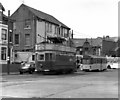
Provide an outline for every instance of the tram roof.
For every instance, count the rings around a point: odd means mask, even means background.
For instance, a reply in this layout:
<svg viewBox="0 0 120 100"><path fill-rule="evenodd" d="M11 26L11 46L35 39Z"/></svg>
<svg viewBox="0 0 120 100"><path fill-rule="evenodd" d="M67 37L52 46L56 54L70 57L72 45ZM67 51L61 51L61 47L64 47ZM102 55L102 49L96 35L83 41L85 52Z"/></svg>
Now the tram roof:
<svg viewBox="0 0 120 100"><path fill-rule="evenodd" d="M107 58L103 56L91 55L83 55L83 58Z"/></svg>

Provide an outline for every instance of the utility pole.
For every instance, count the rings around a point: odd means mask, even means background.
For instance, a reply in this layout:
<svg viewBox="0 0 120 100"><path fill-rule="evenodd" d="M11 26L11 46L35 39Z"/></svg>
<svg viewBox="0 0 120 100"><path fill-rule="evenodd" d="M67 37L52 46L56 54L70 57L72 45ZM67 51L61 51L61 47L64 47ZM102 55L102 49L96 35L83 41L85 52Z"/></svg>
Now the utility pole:
<svg viewBox="0 0 120 100"><path fill-rule="evenodd" d="M8 43L7 48L8 46L7 51L8 51L7 54L7 67L8 71L7 69L8 76L10 73L10 30L9 32L10 28L10 10L8 10Z"/></svg>
<svg viewBox="0 0 120 100"><path fill-rule="evenodd" d="M73 29L72 31L71 37L73 40Z"/></svg>

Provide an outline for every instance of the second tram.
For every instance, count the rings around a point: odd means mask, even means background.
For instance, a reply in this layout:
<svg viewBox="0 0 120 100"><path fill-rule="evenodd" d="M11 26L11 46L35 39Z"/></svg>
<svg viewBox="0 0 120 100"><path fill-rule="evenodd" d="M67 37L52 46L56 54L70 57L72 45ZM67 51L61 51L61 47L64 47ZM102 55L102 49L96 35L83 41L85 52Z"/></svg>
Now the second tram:
<svg viewBox="0 0 120 100"><path fill-rule="evenodd" d="M83 72L85 70L93 71L91 70L97 70L102 71L107 69L107 61L106 57L97 56L91 55L84 55L82 60L82 64L83 64L82 68Z"/></svg>

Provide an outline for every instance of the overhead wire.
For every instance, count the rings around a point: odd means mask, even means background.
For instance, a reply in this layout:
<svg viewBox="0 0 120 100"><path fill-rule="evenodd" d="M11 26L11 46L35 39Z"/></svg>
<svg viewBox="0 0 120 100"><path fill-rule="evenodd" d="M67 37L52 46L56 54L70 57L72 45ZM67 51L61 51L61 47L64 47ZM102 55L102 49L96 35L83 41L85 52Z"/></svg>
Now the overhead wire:
<svg viewBox="0 0 120 100"><path fill-rule="evenodd" d="M91 36L87 34L78 32L79 31L73 31L73 35L85 37L85 38L88 37L86 38L91 38ZM78 34L75 34L76 33Z"/></svg>

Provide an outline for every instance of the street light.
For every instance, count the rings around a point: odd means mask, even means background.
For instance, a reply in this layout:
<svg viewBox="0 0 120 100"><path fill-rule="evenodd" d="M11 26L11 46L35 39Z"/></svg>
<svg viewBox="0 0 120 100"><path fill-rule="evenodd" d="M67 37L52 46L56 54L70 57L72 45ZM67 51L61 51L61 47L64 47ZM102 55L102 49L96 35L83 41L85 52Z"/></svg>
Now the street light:
<svg viewBox="0 0 120 100"><path fill-rule="evenodd" d="M8 10L8 39L7 52L7 70L8 76L10 73L10 30L9 32L10 28L10 10Z"/></svg>

